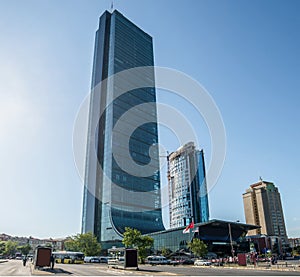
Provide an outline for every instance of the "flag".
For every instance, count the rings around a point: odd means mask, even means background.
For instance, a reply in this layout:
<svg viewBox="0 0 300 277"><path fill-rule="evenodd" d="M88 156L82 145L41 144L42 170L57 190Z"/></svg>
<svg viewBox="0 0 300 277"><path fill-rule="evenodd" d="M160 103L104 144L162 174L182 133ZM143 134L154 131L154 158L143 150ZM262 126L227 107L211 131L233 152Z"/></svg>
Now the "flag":
<svg viewBox="0 0 300 277"><path fill-rule="evenodd" d="M189 233L189 229L195 228L194 227L194 222L191 222L183 231L183 233Z"/></svg>

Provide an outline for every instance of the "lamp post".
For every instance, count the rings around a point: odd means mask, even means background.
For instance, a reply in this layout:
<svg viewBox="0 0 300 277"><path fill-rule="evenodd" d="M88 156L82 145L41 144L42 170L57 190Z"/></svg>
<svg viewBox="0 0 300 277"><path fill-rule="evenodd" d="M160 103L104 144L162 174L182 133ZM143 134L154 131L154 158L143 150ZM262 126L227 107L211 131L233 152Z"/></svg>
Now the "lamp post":
<svg viewBox="0 0 300 277"><path fill-rule="evenodd" d="M234 251L232 237L231 229L231 225L229 222L228 225L230 240L231 250L232 258L234 258Z"/></svg>

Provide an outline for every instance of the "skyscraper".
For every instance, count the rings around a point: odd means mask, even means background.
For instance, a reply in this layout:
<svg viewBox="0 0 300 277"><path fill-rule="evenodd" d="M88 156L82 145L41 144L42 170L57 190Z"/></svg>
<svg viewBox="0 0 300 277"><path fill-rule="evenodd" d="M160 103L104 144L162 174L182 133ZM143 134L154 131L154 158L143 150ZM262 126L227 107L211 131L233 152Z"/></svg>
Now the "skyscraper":
<svg viewBox="0 0 300 277"><path fill-rule="evenodd" d="M261 229L252 230L248 232L248 236L262 234L271 236L275 236L280 237L283 244L288 244L286 230L280 194L277 187L272 183L261 180L257 183L251 185L246 191L243 195L244 209L246 221L247 224L251 224L261 226Z"/></svg>
<svg viewBox="0 0 300 277"><path fill-rule="evenodd" d="M189 142L168 156L169 168L168 178L169 196L170 229L171 228L181 227L192 222L197 223L207 222L209 219L209 211L205 167L203 150L197 151L193 142Z"/></svg>
<svg viewBox="0 0 300 277"><path fill-rule="evenodd" d="M102 248L108 248L121 240L126 227L136 228L144 234L164 229L161 210L159 159L155 84L153 67L145 71L141 70L127 75L125 74L135 67L154 66L152 37L146 33L126 18L116 10L112 13L105 11L100 18L99 28L96 33L90 103L88 136L83 204L82 233L92 231L102 243ZM141 83L146 85L140 88ZM133 88L128 91L128 87Z"/></svg>

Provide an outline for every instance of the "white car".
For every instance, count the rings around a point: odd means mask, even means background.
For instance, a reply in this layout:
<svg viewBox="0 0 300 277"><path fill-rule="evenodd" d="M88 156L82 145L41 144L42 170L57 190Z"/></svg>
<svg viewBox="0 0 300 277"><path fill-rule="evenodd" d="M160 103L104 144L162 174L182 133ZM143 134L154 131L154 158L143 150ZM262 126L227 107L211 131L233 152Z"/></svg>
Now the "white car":
<svg viewBox="0 0 300 277"><path fill-rule="evenodd" d="M147 264L156 265L161 265L170 264L170 261L165 258L167 257L161 256L149 256L146 258L146 262Z"/></svg>
<svg viewBox="0 0 300 277"><path fill-rule="evenodd" d="M210 266L212 263L206 260L198 259L194 261L194 265L199 266Z"/></svg>
<svg viewBox="0 0 300 277"><path fill-rule="evenodd" d="M90 263L92 258L94 257L91 256L88 256L84 257L84 262L86 263Z"/></svg>

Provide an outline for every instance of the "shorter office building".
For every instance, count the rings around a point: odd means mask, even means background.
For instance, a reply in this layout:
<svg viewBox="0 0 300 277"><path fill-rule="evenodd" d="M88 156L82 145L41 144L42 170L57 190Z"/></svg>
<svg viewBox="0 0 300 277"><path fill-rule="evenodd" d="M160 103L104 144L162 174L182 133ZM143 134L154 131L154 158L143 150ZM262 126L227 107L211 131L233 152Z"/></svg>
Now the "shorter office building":
<svg viewBox="0 0 300 277"><path fill-rule="evenodd" d="M284 249L281 238L277 236L259 235L255 235L251 236L246 236L246 241L248 241L250 246L250 252L255 252L259 254L266 254L270 252L270 250L272 254L283 254L284 250Z"/></svg>
<svg viewBox="0 0 300 277"><path fill-rule="evenodd" d="M221 256L226 255L232 255L232 250L234 253L241 252L249 252L249 247L242 250L239 249L239 245L249 230L253 230L259 228L259 226L250 225L237 222L233 222L218 220L214 219L204 223L199 223L195 224L193 229L191 229L189 233L183 233L184 227L176 228L149 234L148 235L154 239L154 251L160 252L163 249L167 249L173 252L188 250L188 243L194 238L198 238L206 243L209 252L216 253Z"/></svg>
<svg viewBox="0 0 300 277"><path fill-rule="evenodd" d="M260 180L259 182L251 185L246 191L243 195L244 209L246 221L247 224L259 225L262 229L253 230L249 231L248 236L262 235L266 235L272 237L279 237L284 248L288 246L288 242L285 224L283 211L282 207L280 194L277 187L273 183Z"/></svg>
<svg viewBox="0 0 300 277"><path fill-rule="evenodd" d="M299 247L300 245L300 238L290 238L288 239L289 245L291 248Z"/></svg>

